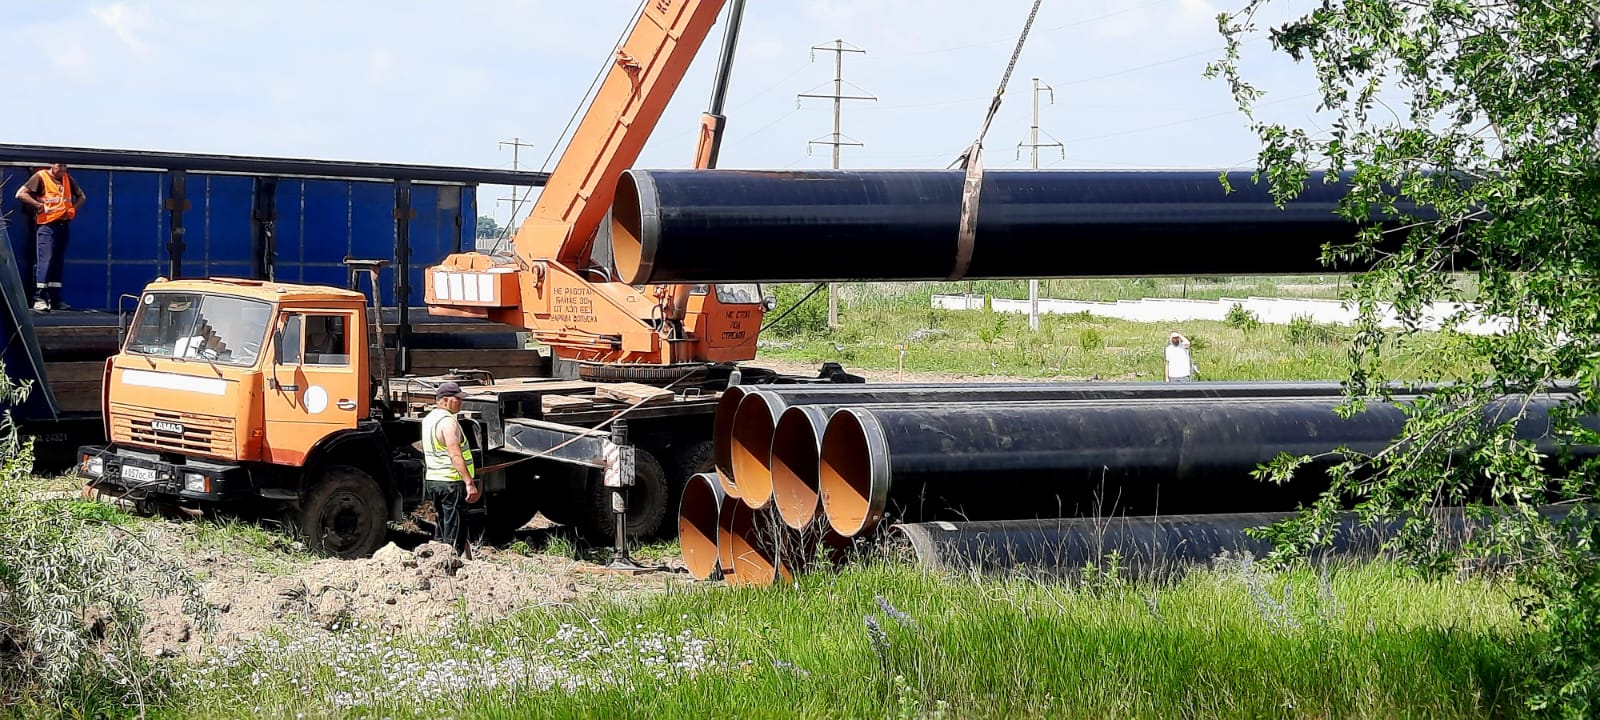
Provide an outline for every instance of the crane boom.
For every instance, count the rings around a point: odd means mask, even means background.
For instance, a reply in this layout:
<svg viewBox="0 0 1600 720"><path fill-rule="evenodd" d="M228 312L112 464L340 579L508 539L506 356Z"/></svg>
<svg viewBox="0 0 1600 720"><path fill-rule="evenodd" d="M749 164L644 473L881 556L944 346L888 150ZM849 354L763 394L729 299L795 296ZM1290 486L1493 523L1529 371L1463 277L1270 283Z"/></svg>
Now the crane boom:
<svg viewBox="0 0 1600 720"><path fill-rule="evenodd" d="M724 0L649 0L625 43L615 53L613 63L587 112L542 191L538 201L513 242L523 259L552 258L572 267L587 258L594 233L604 218L622 171L633 164L720 13Z"/></svg>
<svg viewBox="0 0 1600 720"><path fill-rule="evenodd" d="M432 314L482 318L526 329L550 348L557 359L610 366L654 366L735 362L754 358L758 328L768 303L750 288L710 286L633 286L616 280L608 258L596 258L595 238L611 206L621 174L635 162L723 8L726 0L646 0L625 40L614 51L605 76L532 211L515 233L512 254L455 253L425 272L425 298ZM720 138L721 106L743 2L734 0L711 109L703 116L695 162L697 168L714 164L716 142Z"/></svg>

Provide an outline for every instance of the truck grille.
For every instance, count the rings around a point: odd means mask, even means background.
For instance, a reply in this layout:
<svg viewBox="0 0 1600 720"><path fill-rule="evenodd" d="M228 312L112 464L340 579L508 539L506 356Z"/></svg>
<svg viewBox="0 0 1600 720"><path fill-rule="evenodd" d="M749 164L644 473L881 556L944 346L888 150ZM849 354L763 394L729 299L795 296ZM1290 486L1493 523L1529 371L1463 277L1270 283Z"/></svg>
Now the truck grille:
<svg viewBox="0 0 1600 720"><path fill-rule="evenodd" d="M174 452L191 453L231 458L235 452L235 419L185 413L167 412L113 405L111 428L114 442Z"/></svg>

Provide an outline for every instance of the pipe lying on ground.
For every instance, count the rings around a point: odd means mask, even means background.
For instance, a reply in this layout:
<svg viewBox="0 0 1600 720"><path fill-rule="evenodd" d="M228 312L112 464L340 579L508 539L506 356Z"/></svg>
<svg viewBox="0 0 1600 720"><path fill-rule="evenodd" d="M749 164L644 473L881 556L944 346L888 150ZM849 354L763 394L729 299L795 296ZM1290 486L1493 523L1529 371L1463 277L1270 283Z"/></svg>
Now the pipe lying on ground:
<svg viewBox="0 0 1600 720"><path fill-rule="evenodd" d="M731 422L723 423L722 411L727 407L719 403L717 423L731 435L714 438L713 444L725 441L731 468L727 471L736 487L735 493L751 508L765 508L772 502L774 490L773 464L776 427L782 413L789 407L809 405L934 404L1047 400L1100 400L1154 398L1208 398L1304 396L1335 397L1343 393L1340 383L1284 381L1260 382L1221 381L1178 383L1134 382L1051 382L964 384L942 383L913 385L873 384L810 386L794 389L754 387L743 390ZM788 516L784 520L795 526Z"/></svg>
<svg viewBox="0 0 1600 720"><path fill-rule="evenodd" d="M766 586L782 580L787 581L793 579L793 570L784 560L781 554L783 532L787 529L771 510L756 510L738 502L728 504L728 511L719 523L718 539L728 557L728 570L724 580L731 585L747 585Z"/></svg>
<svg viewBox="0 0 1600 720"><path fill-rule="evenodd" d="M1048 517L1283 511L1312 500L1326 487L1326 470L1341 460L1332 452L1342 446L1361 454L1376 453L1401 435L1408 417L1395 403L1371 402L1347 420L1334 413L1342 397L1277 399L1258 398L1007 403L919 407L892 405L841 408L833 413L824 434L818 467L823 509L833 529L848 537L872 531L887 514L902 522L1014 519ZM1276 484L1253 479L1251 472L1280 454L1317 457L1296 472L1295 482ZM1528 415L1517 424L1519 438L1540 439L1548 432L1548 412L1561 396L1528 397ZM1510 404L1504 401L1484 412L1502 413Z"/></svg>
<svg viewBox="0 0 1600 720"><path fill-rule="evenodd" d="M619 277L629 284L724 282L796 282L1095 277L1318 274L1358 271L1366 268L1322 265L1322 245L1352 243L1360 226L1334 213L1346 190L1343 182L1323 183L1325 172L1312 173L1298 198L1279 209L1265 184L1252 183L1249 172L1227 172L1232 192L1224 190L1217 171L985 171L971 245L964 254L958 244L965 172L958 170L825 171L633 170L623 173L615 197L611 238ZM761 238L763 252L749 253L750 238ZM1141 252L1101 252L1107 247L1138 247ZM1403 233L1390 233L1385 245L1399 245Z"/></svg>
<svg viewBox="0 0 1600 720"><path fill-rule="evenodd" d="M682 492L679 513L679 542L685 564L691 575L700 580L712 579L722 570L731 566L731 559L719 541L719 520L736 506L740 504L736 498L729 497L714 473L700 473L692 476L687 482Z"/></svg>
<svg viewBox="0 0 1600 720"><path fill-rule="evenodd" d="M780 417L772 436L771 447L771 482L774 502L781 518L790 528L800 529L810 525L818 518L821 507L819 490L816 480L820 451L820 443L828 418L837 405L803 405L786 408Z"/></svg>
<svg viewBox="0 0 1600 720"><path fill-rule="evenodd" d="M918 564L933 570L996 575L1005 574L1070 578L1087 569L1106 570L1114 563L1125 579L1158 579L1176 577L1191 567L1204 566L1223 553L1264 557L1272 548L1272 542L1247 536L1247 528L1264 527L1295 516L1292 512L1036 519L983 522L948 522L902 523L889 527L890 546L906 548ZM1381 526L1365 525L1352 513L1344 513L1330 537L1331 546L1313 551L1315 558L1371 559L1385 541L1393 538L1401 524L1394 521ZM1487 526L1484 522L1469 518L1461 508L1442 508L1430 513L1442 531L1436 540L1446 547L1459 548L1463 539ZM1569 506L1546 506L1539 510L1548 520L1559 521L1567 515Z"/></svg>

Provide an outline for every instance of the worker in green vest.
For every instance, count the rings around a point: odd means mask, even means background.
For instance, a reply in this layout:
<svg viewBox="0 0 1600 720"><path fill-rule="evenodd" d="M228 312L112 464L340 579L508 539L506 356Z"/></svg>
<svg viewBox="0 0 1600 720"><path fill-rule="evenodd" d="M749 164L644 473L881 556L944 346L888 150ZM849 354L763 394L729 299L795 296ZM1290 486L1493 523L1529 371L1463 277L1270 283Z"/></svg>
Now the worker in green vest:
<svg viewBox="0 0 1600 720"><path fill-rule="evenodd" d="M422 420L422 443L425 459L425 496L432 501L435 512L434 539L452 546L464 559L472 559L465 521L466 506L476 501L481 495L476 479L473 456L457 417L464 393L457 382L444 382L436 390L436 405Z"/></svg>

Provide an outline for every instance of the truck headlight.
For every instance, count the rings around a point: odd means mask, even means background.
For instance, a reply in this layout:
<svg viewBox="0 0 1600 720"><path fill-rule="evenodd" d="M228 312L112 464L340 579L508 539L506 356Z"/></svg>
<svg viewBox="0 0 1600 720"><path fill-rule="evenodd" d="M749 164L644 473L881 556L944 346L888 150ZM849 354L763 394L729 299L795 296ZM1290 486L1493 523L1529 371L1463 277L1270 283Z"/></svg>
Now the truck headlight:
<svg viewBox="0 0 1600 720"><path fill-rule="evenodd" d="M104 472L104 461L102 457L86 455L82 457L79 467L79 474L85 477L101 477Z"/></svg>
<svg viewBox="0 0 1600 720"><path fill-rule="evenodd" d="M185 490L194 492L205 493L209 492L209 479L205 474L186 472L183 475Z"/></svg>

